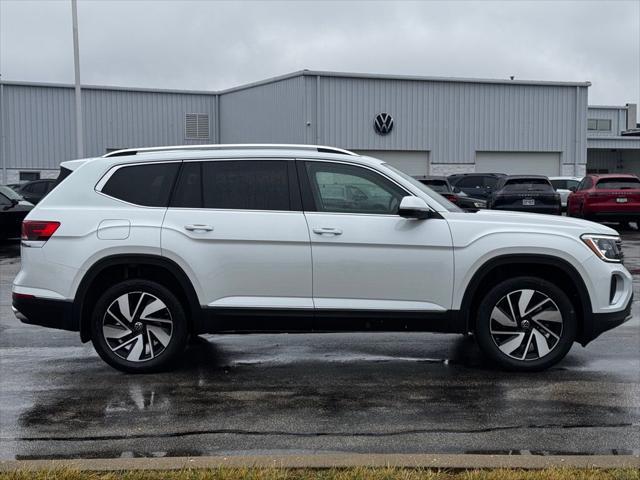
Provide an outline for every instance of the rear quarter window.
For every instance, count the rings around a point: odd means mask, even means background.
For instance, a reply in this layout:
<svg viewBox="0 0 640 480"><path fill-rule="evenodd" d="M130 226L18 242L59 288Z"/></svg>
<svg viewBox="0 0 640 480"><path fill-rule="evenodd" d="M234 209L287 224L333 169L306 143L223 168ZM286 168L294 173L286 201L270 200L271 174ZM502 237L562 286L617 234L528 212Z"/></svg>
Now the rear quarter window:
<svg viewBox="0 0 640 480"><path fill-rule="evenodd" d="M630 189L640 189L640 179L630 178L608 178L599 180L596 185L596 189L609 189L613 190Z"/></svg>
<svg viewBox="0 0 640 480"><path fill-rule="evenodd" d="M118 168L111 176L101 190L102 194L137 205L153 207L167 207L172 187L179 167L179 163L163 163L159 164L131 165Z"/></svg>
<svg viewBox="0 0 640 480"><path fill-rule="evenodd" d="M506 191L527 191L531 190L536 191L549 191L553 190L553 188L549 181L544 179L513 179L506 182L503 188Z"/></svg>

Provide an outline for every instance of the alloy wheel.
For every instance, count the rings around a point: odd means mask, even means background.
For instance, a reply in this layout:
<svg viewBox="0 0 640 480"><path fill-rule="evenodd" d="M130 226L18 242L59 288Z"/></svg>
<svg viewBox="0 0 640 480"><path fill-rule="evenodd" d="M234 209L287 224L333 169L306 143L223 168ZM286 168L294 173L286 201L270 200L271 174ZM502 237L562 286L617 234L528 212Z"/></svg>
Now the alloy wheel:
<svg viewBox="0 0 640 480"><path fill-rule="evenodd" d="M151 360L161 354L167 347L171 340L173 332L173 320L170 311L164 302L157 297L147 292L137 291L126 293L120 296L111 303L104 314L102 324L102 332L106 343L113 353L125 360L133 362L142 362Z"/></svg>
<svg viewBox="0 0 640 480"><path fill-rule="evenodd" d="M545 293L532 289L522 289L508 293L497 302L492 311L490 321L490 334L495 344L501 352L511 358L522 361L530 361L537 360L546 356L558 346L563 332L563 320L561 312L555 302Z"/></svg>

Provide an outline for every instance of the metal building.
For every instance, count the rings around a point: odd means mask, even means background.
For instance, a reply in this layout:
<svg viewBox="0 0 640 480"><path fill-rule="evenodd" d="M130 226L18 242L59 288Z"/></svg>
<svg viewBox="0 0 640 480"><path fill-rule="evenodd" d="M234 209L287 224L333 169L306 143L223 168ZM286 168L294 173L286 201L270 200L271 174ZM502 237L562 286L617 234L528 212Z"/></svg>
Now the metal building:
<svg viewBox="0 0 640 480"><path fill-rule="evenodd" d="M377 156L414 175L480 171L580 175L586 172L593 142L593 150L612 150L600 135L587 135L592 112L604 115L605 109L587 107L589 82L551 82L370 75L328 72L302 71L218 92L204 92L83 86L82 97L85 156L96 156L124 147L203 143L308 143L332 145ZM75 157L74 99L72 86L3 81L0 85L0 127L2 142L0 150L3 182L12 182L38 175L54 176L60 162ZM625 140L617 130L621 124L635 123L635 110L629 106L611 126L617 141L629 146L632 158L640 138ZM611 160L609 153L598 160L600 153L594 154L594 162L609 162L602 169L635 164L624 155L624 163Z"/></svg>
<svg viewBox="0 0 640 480"><path fill-rule="evenodd" d="M625 172L634 173L640 176L640 131L637 124L637 107L634 103L623 106L589 106L588 112L587 139L587 162L589 171L596 173Z"/></svg>

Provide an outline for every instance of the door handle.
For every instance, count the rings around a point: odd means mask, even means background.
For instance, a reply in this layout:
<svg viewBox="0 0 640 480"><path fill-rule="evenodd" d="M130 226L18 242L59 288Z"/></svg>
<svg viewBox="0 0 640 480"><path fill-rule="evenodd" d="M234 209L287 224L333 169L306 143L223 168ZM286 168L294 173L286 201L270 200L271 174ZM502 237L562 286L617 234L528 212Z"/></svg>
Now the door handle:
<svg viewBox="0 0 640 480"><path fill-rule="evenodd" d="M313 231L315 234L324 235L333 235L337 236L342 234L342 230L338 228L330 227L322 227L320 228L314 228Z"/></svg>
<svg viewBox="0 0 640 480"><path fill-rule="evenodd" d="M192 231L213 231L213 227L209 225L199 224L190 224L184 226L185 230Z"/></svg>

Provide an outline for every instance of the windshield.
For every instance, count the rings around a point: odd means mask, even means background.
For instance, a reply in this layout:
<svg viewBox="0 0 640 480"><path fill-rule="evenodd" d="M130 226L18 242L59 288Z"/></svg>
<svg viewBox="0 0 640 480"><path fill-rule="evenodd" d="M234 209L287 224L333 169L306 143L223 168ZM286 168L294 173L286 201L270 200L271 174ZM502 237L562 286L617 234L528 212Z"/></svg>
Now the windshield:
<svg viewBox="0 0 640 480"><path fill-rule="evenodd" d="M382 165L397 174L436 201L449 212L465 212L463 210L429 187L407 174L386 163Z"/></svg>
<svg viewBox="0 0 640 480"><path fill-rule="evenodd" d="M12 199L18 201L23 200L23 197L18 194L14 190L7 186L0 185L0 193L1 193L11 200Z"/></svg>
<svg viewBox="0 0 640 480"><path fill-rule="evenodd" d="M605 179L601 179L596 185L596 189L610 189L614 190L629 189L640 189L640 179L630 178L609 178Z"/></svg>
<svg viewBox="0 0 640 480"><path fill-rule="evenodd" d="M504 191L548 191L553 190L553 188L547 179L514 179L508 181L503 188Z"/></svg>

